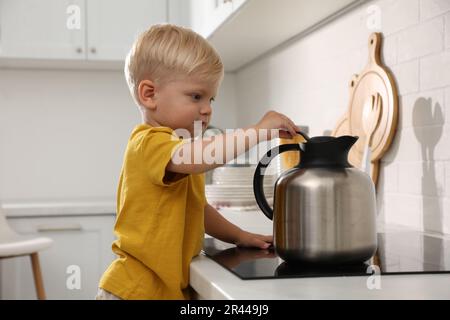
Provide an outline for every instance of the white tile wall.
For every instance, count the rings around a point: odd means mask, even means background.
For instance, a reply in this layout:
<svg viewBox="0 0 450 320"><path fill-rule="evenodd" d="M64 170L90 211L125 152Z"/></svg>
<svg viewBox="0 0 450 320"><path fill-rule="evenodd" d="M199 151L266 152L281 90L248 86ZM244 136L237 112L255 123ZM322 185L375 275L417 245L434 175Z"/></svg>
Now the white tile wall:
<svg viewBox="0 0 450 320"><path fill-rule="evenodd" d="M423 153L422 147L420 143L417 138L416 131L412 128L407 128L402 130L398 130L390 149L386 154L383 159L388 162L397 162L401 163L411 161L422 161L423 157L422 151Z"/></svg>
<svg viewBox="0 0 450 320"><path fill-rule="evenodd" d="M442 214L443 220L442 226L443 230L443 233L450 234L450 198L448 197L447 197L443 199L443 216Z"/></svg>
<svg viewBox="0 0 450 320"><path fill-rule="evenodd" d="M429 231L443 233L445 226L444 222L445 216L445 212L443 206L443 198L437 197L432 197L425 196L423 199L423 228Z"/></svg>
<svg viewBox="0 0 450 320"><path fill-rule="evenodd" d="M445 87L450 86L450 51L444 51L444 52L429 56L421 59L420 64L420 87L424 90L428 90L436 88Z"/></svg>
<svg viewBox="0 0 450 320"><path fill-rule="evenodd" d="M399 168L399 164L395 162L384 162L381 167L380 174L380 188L383 188L384 191L390 193L394 193L398 192L399 182L398 183L400 171ZM383 179L381 182L381 178Z"/></svg>
<svg viewBox="0 0 450 320"><path fill-rule="evenodd" d="M399 88L401 114L398 131L391 148L383 159L378 189L379 218L388 223L407 225L422 230L450 233L450 23L450 0L377 0L359 7L301 39L286 46L281 46L270 55L249 65L236 73L238 110L245 110L238 115L238 126L244 126L256 121L269 109L274 107L290 116L296 123L309 125L312 136L322 134L324 130L332 129L347 107L348 97L348 83L352 74L360 72L367 62L367 39L372 31L381 31L384 36L383 59L393 73ZM368 8L371 4L377 6L381 13L381 24L379 30L369 30L367 26Z"/></svg>
<svg viewBox="0 0 450 320"><path fill-rule="evenodd" d="M423 134L425 143L423 144L428 150L428 160L449 161L450 157L450 144L449 125L444 126L431 126L427 127L419 128Z"/></svg>
<svg viewBox="0 0 450 320"><path fill-rule="evenodd" d="M445 188L444 192L445 196L446 197L450 198L450 162L445 162L445 179L444 177L445 183ZM450 210L450 207L449 208Z"/></svg>
<svg viewBox="0 0 450 320"><path fill-rule="evenodd" d="M405 162L398 166L399 173L398 184L398 189L410 194L420 195L424 191L422 185L423 166L429 164L424 162L423 163L417 162ZM413 177L411 177L411 173L414 173Z"/></svg>
<svg viewBox="0 0 450 320"><path fill-rule="evenodd" d="M396 78L399 95L404 95L417 92L419 91L419 85L420 81L419 74L419 61L416 60L392 66L391 69Z"/></svg>
<svg viewBox="0 0 450 320"><path fill-rule="evenodd" d="M400 224L417 229L421 229L423 225L423 201L422 197L413 195L401 194L385 194L385 222L389 224Z"/></svg>
<svg viewBox="0 0 450 320"><path fill-rule="evenodd" d="M444 19L445 29L445 34L444 32L445 40L445 45L447 49L450 48L450 13L449 13L445 15L445 21Z"/></svg>
<svg viewBox="0 0 450 320"><path fill-rule="evenodd" d="M444 114L446 119L448 119L450 116L450 88L447 88L445 91L445 97ZM447 122L448 124L448 121Z"/></svg>
<svg viewBox="0 0 450 320"><path fill-rule="evenodd" d="M401 190L402 192L414 195L441 196L444 196L445 180L445 166L443 162L433 161L428 161L426 162L406 162L399 164L398 190Z"/></svg>
<svg viewBox="0 0 450 320"><path fill-rule="evenodd" d="M446 12L450 11L450 2L447 0L420 0L420 12L421 20L425 20L436 16L441 15Z"/></svg>
<svg viewBox="0 0 450 320"><path fill-rule="evenodd" d="M383 0L379 1L374 1L367 5L374 5L378 6L381 10L382 14L381 21L382 26L381 30L387 37L399 31L406 29L415 25L419 22L419 17L420 13L419 6L419 0Z"/></svg>
<svg viewBox="0 0 450 320"><path fill-rule="evenodd" d="M386 64L384 65L391 66L396 65L398 60L398 37L396 36L392 36L384 39L384 43L382 53L382 61Z"/></svg>
<svg viewBox="0 0 450 320"><path fill-rule="evenodd" d="M399 129L406 128L428 126L434 125L443 126L445 122L445 105L444 100L445 92L442 88L434 91L415 93L399 97L401 101L400 106L400 116Z"/></svg>
<svg viewBox="0 0 450 320"><path fill-rule="evenodd" d="M441 52L444 46L444 17L440 16L428 22L425 22L400 32L398 36L398 62L404 62L434 53Z"/></svg>

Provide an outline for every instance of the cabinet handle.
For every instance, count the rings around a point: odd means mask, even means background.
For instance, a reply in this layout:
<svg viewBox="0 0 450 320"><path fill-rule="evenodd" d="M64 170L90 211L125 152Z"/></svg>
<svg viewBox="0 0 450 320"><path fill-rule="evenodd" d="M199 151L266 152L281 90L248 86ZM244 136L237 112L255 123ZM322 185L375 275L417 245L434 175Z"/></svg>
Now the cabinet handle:
<svg viewBox="0 0 450 320"><path fill-rule="evenodd" d="M40 225L36 228L38 232L49 232L68 231L79 231L83 230L81 224L77 223L72 223L74 224L58 225L54 225L48 224Z"/></svg>
<svg viewBox="0 0 450 320"><path fill-rule="evenodd" d="M95 47L94 47L90 49L90 51L92 54L96 54L96 52L97 52Z"/></svg>
<svg viewBox="0 0 450 320"><path fill-rule="evenodd" d="M80 53L84 52L83 51L81 47L77 47L76 50L76 52L80 54Z"/></svg>

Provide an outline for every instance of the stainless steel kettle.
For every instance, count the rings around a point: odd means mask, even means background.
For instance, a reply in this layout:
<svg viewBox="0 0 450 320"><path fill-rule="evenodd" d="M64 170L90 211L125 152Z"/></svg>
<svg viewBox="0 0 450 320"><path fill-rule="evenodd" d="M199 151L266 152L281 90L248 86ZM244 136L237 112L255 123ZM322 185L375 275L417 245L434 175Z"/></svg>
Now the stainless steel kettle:
<svg viewBox="0 0 450 320"><path fill-rule="evenodd" d="M375 187L370 177L362 171L348 164L348 152L359 138L350 136L334 137L318 137L310 138L306 137L307 143L282 145L268 152L259 163L255 172L253 184L256 201L265 215L274 222L274 246L278 255L285 261L327 264L361 263L368 260L376 253L377 245ZM289 151L300 151L300 164L280 175L275 185L274 198L274 210L270 207L264 195L263 186L264 173L269 164L277 155Z"/></svg>

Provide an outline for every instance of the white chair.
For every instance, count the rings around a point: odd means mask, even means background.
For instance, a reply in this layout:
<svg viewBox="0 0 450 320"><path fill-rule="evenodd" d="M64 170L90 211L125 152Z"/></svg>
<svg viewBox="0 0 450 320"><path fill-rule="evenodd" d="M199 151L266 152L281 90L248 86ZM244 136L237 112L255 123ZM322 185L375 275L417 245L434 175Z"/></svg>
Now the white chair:
<svg viewBox="0 0 450 320"><path fill-rule="evenodd" d="M27 255L30 255L36 291L37 297L40 300L45 300L46 298L38 255L38 252L51 246L53 242L52 239L44 237L31 237L17 234L9 225L0 207L0 260L3 259Z"/></svg>

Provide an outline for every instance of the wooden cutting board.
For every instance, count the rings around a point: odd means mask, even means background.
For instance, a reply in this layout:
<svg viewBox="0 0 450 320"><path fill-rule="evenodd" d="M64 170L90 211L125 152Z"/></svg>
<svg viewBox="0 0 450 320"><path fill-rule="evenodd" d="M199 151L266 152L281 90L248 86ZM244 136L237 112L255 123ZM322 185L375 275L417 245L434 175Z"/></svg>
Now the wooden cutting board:
<svg viewBox="0 0 450 320"><path fill-rule="evenodd" d="M381 60L382 38L381 33L374 33L370 35L368 43L369 53L369 62L361 73L353 76L349 84L349 93L350 97L347 112L338 122L333 134L335 136L350 135L359 137L359 140L351 150L349 156L349 160L352 165L361 168L361 164L366 144L366 135L364 131L363 119L363 110L368 101L380 101L381 109L376 127L373 132L372 143L370 146L371 152L371 176L375 184L377 183L379 171L379 163L381 159L390 147L396 132L398 120L398 91L393 77L389 70L383 65Z"/></svg>

